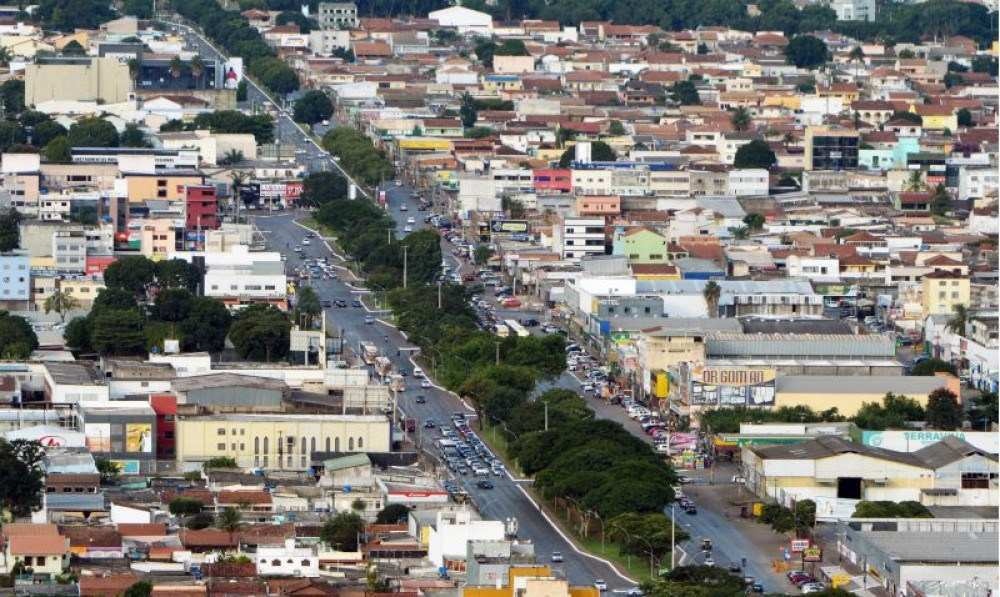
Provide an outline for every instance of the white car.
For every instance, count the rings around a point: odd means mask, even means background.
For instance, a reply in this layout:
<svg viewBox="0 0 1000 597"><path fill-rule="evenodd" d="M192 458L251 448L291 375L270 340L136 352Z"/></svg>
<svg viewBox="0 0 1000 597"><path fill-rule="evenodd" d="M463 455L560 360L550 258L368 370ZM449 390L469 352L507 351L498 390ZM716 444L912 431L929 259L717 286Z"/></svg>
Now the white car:
<svg viewBox="0 0 1000 597"><path fill-rule="evenodd" d="M713 557L709 555L706 555L704 559L704 565L707 566L715 566L715 562Z"/></svg>
<svg viewBox="0 0 1000 597"><path fill-rule="evenodd" d="M413 217L409 217L407 220L407 224L415 224L415 218Z"/></svg>
<svg viewBox="0 0 1000 597"><path fill-rule="evenodd" d="M425 378L421 380L420 385L421 388L431 388L432 386L430 382L430 381Z"/></svg>
<svg viewBox="0 0 1000 597"><path fill-rule="evenodd" d="M605 580L601 579L596 579L594 582L594 587L598 589L601 593L607 591L607 584Z"/></svg>
<svg viewBox="0 0 1000 597"><path fill-rule="evenodd" d="M404 227L403 231L406 233L411 233L413 230L412 226L408 225Z"/></svg>
<svg viewBox="0 0 1000 597"><path fill-rule="evenodd" d="M400 204L399 209L400 211L404 212L408 211L408 207L405 203L401 203L403 204Z"/></svg>

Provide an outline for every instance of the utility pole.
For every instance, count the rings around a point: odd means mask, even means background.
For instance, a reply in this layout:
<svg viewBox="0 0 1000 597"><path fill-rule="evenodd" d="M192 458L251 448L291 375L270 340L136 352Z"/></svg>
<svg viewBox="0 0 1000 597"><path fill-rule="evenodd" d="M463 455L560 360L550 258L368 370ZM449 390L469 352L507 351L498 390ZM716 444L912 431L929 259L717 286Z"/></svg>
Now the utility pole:
<svg viewBox="0 0 1000 597"><path fill-rule="evenodd" d="M673 570L675 566L675 550L676 546L675 539L676 535L675 534L676 527L675 518L675 505L671 503L671 570Z"/></svg>
<svg viewBox="0 0 1000 597"><path fill-rule="evenodd" d="M544 411L544 431L548 431L549 429L548 404L547 401L543 401Z"/></svg>
<svg viewBox="0 0 1000 597"><path fill-rule="evenodd" d="M439 310L442 309L442 285L440 281L437 284L437 307Z"/></svg>
<svg viewBox="0 0 1000 597"><path fill-rule="evenodd" d="M498 365L500 364L500 342L496 340L495 345L495 364Z"/></svg>
<svg viewBox="0 0 1000 597"><path fill-rule="evenodd" d="M403 248L404 255L403 274L403 288L405 289L407 288L408 274L408 245L404 245Z"/></svg>

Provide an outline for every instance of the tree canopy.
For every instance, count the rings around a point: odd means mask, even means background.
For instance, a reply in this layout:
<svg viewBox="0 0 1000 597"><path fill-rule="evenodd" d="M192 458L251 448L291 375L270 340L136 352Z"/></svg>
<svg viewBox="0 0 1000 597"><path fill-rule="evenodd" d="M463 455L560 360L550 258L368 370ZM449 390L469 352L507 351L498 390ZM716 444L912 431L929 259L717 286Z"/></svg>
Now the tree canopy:
<svg viewBox="0 0 1000 597"><path fill-rule="evenodd" d="M325 92L318 90L310 90L297 100L294 106L293 114L296 121L308 124L314 124L329 119L333 112L333 105L329 97Z"/></svg>
<svg viewBox="0 0 1000 597"><path fill-rule="evenodd" d="M230 328L229 336L238 354L247 359L270 362L285 357L289 349L289 334L292 327L287 314L270 305L255 304L242 309L237 315Z"/></svg>
<svg viewBox="0 0 1000 597"><path fill-rule="evenodd" d="M31 325L25 318L0 310L0 359L27 359L39 345L38 339Z"/></svg>
<svg viewBox="0 0 1000 597"><path fill-rule="evenodd" d="M99 117L87 117L78 121L71 126L67 134L67 141L71 147L116 147L119 143L119 135L113 124Z"/></svg>
<svg viewBox="0 0 1000 597"><path fill-rule="evenodd" d="M805 68L812 69L825 63L829 57L829 52L825 43L819 38L809 35L800 35L791 39L785 49L785 54L787 61L800 68Z"/></svg>
<svg viewBox="0 0 1000 597"><path fill-rule="evenodd" d="M768 169L776 163L777 159L774 153L766 142L760 139L756 139L739 147L736 152L734 164L735 168L759 168Z"/></svg>

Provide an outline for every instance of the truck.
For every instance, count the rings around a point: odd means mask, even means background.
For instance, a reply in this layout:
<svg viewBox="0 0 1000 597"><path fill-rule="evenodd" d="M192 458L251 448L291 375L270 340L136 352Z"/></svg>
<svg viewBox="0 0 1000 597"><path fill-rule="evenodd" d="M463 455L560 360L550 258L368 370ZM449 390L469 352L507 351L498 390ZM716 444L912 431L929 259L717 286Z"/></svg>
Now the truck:
<svg viewBox="0 0 1000 597"><path fill-rule="evenodd" d="M366 365L374 365L374 360L378 355L378 348L374 343L368 342L362 342L360 345L360 353L361 358Z"/></svg>
<svg viewBox="0 0 1000 597"><path fill-rule="evenodd" d="M390 359L384 356L376 356L374 359L374 367L379 376L384 378L391 374L392 368L392 363Z"/></svg>
<svg viewBox="0 0 1000 597"><path fill-rule="evenodd" d="M390 377L390 389L395 392L406 392L405 380L401 375L395 374Z"/></svg>

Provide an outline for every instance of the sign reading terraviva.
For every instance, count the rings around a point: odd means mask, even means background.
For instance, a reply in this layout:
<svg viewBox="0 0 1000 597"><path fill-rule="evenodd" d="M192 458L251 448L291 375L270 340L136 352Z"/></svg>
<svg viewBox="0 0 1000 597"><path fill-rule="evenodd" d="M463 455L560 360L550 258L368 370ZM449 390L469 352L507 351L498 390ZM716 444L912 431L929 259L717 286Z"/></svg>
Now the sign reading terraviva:
<svg viewBox="0 0 1000 597"><path fill-rule="evenodd" d="M900 430L877 431L862 430L861 435L862 443L869 446L882 448L902 452L912 452L933 444L949 436L954 436L968 443L978 449L994 454L1000 450L1000 434L991 432L953 431L913 430L909 431Z"/></svg>
<svg viewBox="0 0 1000 597"><path fill-rule="evenodd" d="M775 380L775 371L771 369L754 369L732 368L704 367L701 372L700 380L703 384L731 386L744 386L762 384Z"/></svg>

